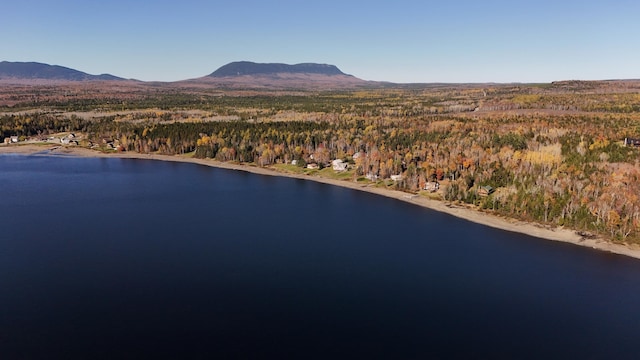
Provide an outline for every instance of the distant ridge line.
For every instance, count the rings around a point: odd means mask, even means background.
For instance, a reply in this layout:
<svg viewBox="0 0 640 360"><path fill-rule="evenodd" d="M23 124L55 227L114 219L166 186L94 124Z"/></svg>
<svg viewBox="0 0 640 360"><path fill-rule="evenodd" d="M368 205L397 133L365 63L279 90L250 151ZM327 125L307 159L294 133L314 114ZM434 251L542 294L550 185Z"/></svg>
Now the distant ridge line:
<svg viewBox="0 0 640 360"><path fill-rule="evenodd" d="M339 68L334 65L313 63L303 63L291 65L282 63L258 63L247 61L238 61L226 64L219 68L209 75L211 77L228 77L250 75L262 75L285 74L315 74L331 76L336 75L352 76L342 72Z"/></svg>
<svg viewBox="0 0 640 360"><path fill-rule="evenodd" d="M127 80L110 74L93 75L80 71L66 67L57 65L52 65L35 62L16 62L2 61L0 64L0 79L48 80L75 81L102 81Z"/></svg>

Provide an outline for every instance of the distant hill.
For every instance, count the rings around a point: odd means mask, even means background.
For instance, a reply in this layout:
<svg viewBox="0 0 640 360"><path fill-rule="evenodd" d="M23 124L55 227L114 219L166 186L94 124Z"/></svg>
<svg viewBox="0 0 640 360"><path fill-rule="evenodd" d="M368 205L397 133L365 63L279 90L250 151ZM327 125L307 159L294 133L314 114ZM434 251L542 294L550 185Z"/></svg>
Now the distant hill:
<svg viewBox="0 0 640 360"><path fill-rule="evenodd" d="M224 89L251 89L274 90L323 90L360 88L373 86L373 82L366 81L344 73L334 65L311 63L304 63L292 65L280 63L258 63L246 61L240 61L227 64L219 68L212 73L201 78L184 81L178 83L187 86L211 86Z"/></svg>
<svg viewBox="0 0 640 360"><path fill-rule="evenodd" d="M247 75L264 75L287 74L315 74L331 76L336 75L344 75L349 76L341 71L334 65L310 63L304 63L292 65L277 63L257 63L246 61L240 61L227 64L221 67L208 76L213 77L229 77Z"/></svg>
<svg viewBox="0 0 640 360"><path fill-rule="evenodd" d="M292 65L280 63L258 63L247 61L239 61L226 64L210 74L199 78L166 83L162 86L169 86L207 88L238 90L335 90L388 86L388 84L362 80L352 75L346 74L334 65L313 63L304 63ZM124 81L128 80L110 74L94 75L66 67L35 62L15 62L1 61L0 66L0 82L37 85L53 82L113 81ZM158 85L163 82L149 82ZM145 83L136 81L139 85Z"/></svg>
<svg viewBox="0 0 640 360"><path fill-rule="evenodd" d="M93 75L69 68L61 66L34 62L14 62L2 61L0 64L0 80L42 80L73 81L126 80L109 74Z"/></svg>

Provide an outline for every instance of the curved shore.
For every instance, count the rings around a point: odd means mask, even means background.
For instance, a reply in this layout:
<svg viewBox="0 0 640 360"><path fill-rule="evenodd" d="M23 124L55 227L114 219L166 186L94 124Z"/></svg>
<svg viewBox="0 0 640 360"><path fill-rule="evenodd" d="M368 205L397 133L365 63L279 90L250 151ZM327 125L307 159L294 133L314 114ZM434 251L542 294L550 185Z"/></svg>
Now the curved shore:
<svg viewBox="0 0 640 360"><path fill-rule="evenodd" d="M81 147L66 147L55 145L6 145L0 147L0 154L13 154L66 155L82 157L122 158L158 160L163 161L185 162L219 168L248 172L263 175L287 177L314 181L371 193L396 199L455 216L473 222L503 230L526 234L544 239L568 243L640 259L640 248L636 246L628 246L612 243L600 238L585 238L573 230L562 228L549 228L538 224L505 218L460 206L452 205L442 201L433 200L420 196L415 196L399 191L360 184L348 181L331 179L322 177L280 172L274 169L233 163L221 162L210 159L200 159L178 156L124 152L120 153L105 153Z"/></svg>

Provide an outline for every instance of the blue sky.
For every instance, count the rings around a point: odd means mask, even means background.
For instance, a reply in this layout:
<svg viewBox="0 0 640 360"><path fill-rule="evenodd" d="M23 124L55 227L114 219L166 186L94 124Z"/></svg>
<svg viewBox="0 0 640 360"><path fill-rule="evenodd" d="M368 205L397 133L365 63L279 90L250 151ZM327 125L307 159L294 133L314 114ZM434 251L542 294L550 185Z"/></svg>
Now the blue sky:
<svg viewBox="0 0 640 360"><path fill-rule="evenodd" d="M505 1L501 0L417 1L410 0L380 1L258 1L136 0L84 1L7 0L0 8L0 61L35 61L66 66L93 74L106 73L143 80L173 81L204 76L230 61L280 62L285 63L316 62L336 65L343 71L364 79L397 82L543 82L568 79L585 79L640 78L640 0L583 1L569 0Z"/></svg>

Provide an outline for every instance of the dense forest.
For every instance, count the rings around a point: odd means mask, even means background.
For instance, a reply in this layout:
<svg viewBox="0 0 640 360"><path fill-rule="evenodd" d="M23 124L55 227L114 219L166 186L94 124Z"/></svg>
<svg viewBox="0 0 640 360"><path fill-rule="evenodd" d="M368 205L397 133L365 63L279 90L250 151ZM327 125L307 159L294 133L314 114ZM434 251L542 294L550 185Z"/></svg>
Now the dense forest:
<svg viewBox="0 0 640 360"><path fill-rule="evenodd" d="M118 150L145 153L177 154L267 166L295 163L300 170L313 163L320 168L330 167L332 160L339 159L350 165L347 178L354 181L369 181L405 191L477 207L483 210L553 226L564 226L585 232L602 234L616 242L640 242L640 169L638 149L623 140L640 138L640 97L630 84L590 83L578 82L528 86L518 85L385 89L347 92L221 95L188 91L114 95L108 98L69 95L44 99L15 95L15 103L3 107L0 113L0 142L11 136L42 141L53 134L72 133L84 134L79 145L107 150L106 143ZM438 182L438 193L424 192L426 184Z"/></svg>

